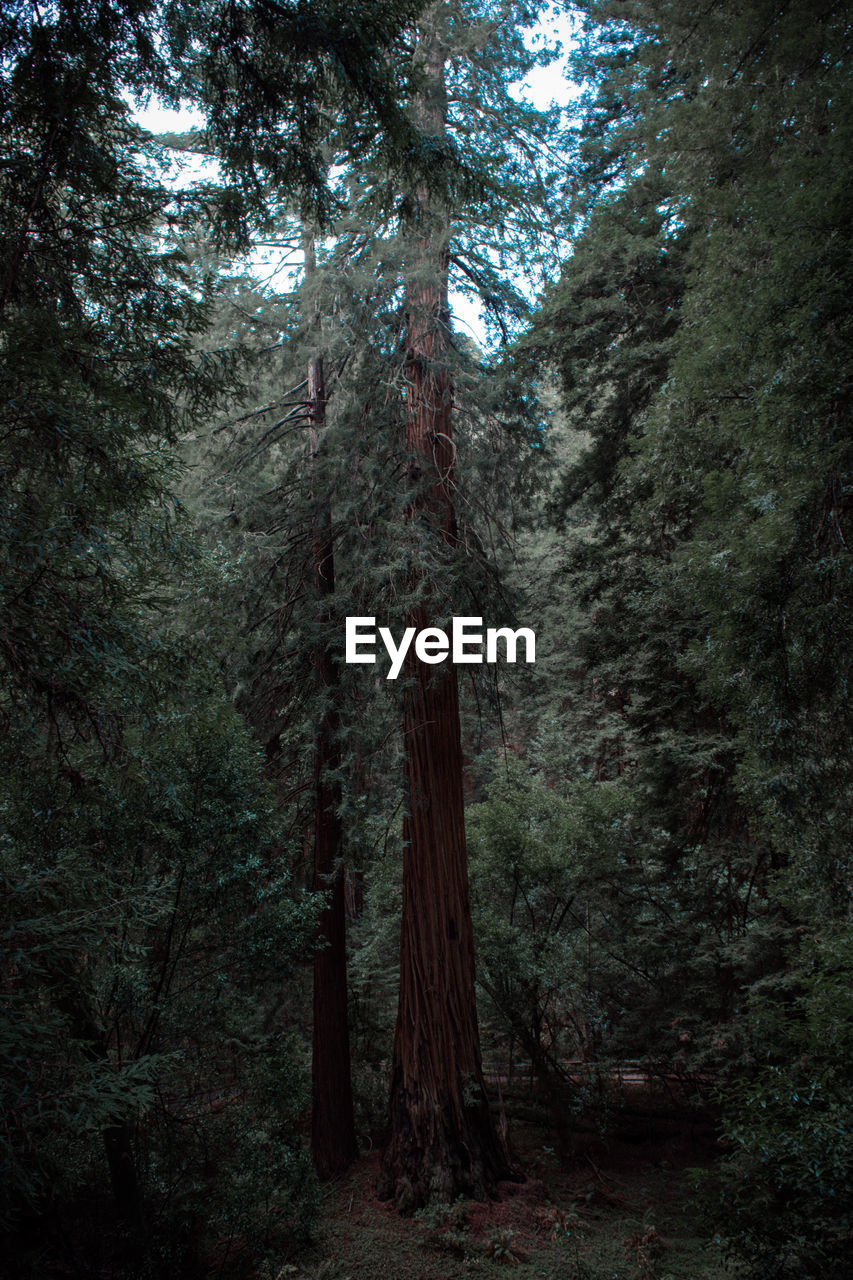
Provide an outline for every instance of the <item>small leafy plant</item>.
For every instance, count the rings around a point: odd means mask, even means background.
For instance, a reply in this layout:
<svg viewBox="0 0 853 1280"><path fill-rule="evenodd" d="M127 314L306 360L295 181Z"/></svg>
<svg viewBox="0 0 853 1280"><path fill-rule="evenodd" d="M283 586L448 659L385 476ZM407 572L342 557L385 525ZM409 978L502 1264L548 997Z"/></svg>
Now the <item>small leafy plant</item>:
<svg viewBox="0 0 853 1280"><path fill-rule="evenodd" d="M508 1265L516 1265L525 1260L527 1256L514 1239L515 1232L510 1228L497 1228L490 1232L487 1238L485 1248L486 1255L495 1261Z"/></svg>
<svg viewBox="0 0 853 1280"><path fill-rule="evenodd" d="M633 1254L641 1280L653 1280L659 1274L659 1267L668 1245L654 1225L644 1225L641 1231L624 1241L624 1246L629 1254Z"/></svg>

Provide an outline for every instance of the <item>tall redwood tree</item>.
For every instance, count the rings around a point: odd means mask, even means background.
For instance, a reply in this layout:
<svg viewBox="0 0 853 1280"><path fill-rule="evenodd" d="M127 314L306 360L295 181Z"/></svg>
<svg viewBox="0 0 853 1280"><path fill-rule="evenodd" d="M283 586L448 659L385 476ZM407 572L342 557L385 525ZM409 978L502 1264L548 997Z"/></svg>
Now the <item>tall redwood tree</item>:
<svg viewBox="0 0 853 1280"><path fill-rule="evenodd" d="M411 659L406 673L410 683L403 714L407 815L405 819L400 984L389 1106L390 1135L383 1159L380 1193L406 1212L433 1199L448 1200L459 1194L482 1198L513 1173L493 1123L484 1089L474 984L474 951L468 887L457 669L448 661L435 668ZM437 540L451 553L456 541L453 487L452 383L449 369L448 236L446 210L422 188L415 194L412 230L416 265L406 298L407 443L413 498L408 515L416 539ZM418 123L429 137L445 137L444 51L439 37L423 26L416 50L423 74ZM430 585L414 577L419 601L405 621L419 630L430 625L434 611Z"/></svg>

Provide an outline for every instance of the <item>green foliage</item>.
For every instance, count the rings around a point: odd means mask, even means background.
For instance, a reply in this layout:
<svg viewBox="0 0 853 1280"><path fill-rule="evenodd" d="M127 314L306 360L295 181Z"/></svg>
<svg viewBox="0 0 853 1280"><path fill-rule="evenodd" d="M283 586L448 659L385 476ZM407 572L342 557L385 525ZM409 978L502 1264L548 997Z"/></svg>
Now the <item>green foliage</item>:
<svg viewBox="0 0 853 1280"><path fill-rule="evenodd" d="M220 157L230 183L223 212L232 230L251 221L269 222L270 189L280 198L300 197L301 209L325 222L340 207L328 182L328 143L332 136L345 157L360 158L366 149L378 147L388 164L410 177L428 175L435 181L454 166L452 153L418 132L404 106L410 84L410 64L406 39L425 0L368 0L356 9L337 0L308 5L290 0L275 5L249 0L243 3L211 4L166 14L176 52L188 58L183 87L207 111L209 143Z"/></svg>
<svg viewBox="0 0 853 1280"><path fill-rule="evenodd" d="M643 1060L651 1070L697 1072L734 1058L741 1048L732 1020L738 998L735 981L753 973L778 943L781 928L771 916L748 937L742 923L750 887L734 885L730 867L715 865L710 852L697 845L674 857L671 834L656 827L642 811L631 779L600 783L578 776L558 781L512 762L493 779L485 801L468 808L472 898L478 948L478 979L487 997L485 1011L519 1045L560 1108L603 1105L600 1070L626 1059ZM589 1061L588 1087L566 1091L567 1062Z"/></svg>
<svg viewBox="0 0 853 1280"><path fill-rule="evenodd" d="M175 597L212 590L216 574L202 573L173 489L178 438L230 384L229 361L196 351L208 319L206 280L175 245L197 220L192 202L152 176L159 154L131 122L122 91L167 90L171 72L151 33L154 6L69 6L41 12L20 6L4 15L0 202L2 383L0 615L4 768L2 791L2 1102L3 1222L18 1271L38 1274L60 1237L45 1224L66 1225L84 1200L103 1214L103 1256L116 1255L123 1234L138 1266L191 1268L218 1237L269 1235L271 1213L285 1235L304 1235L316 1195L295 1127L304 1102L303 1067L280 1010L295 960L303 958L314 915L276 863L272 804L241 723L224 704L208 658L177 633ZM257 1154L242 1173L243 1146Z"/></svg>
<svg viewBox="0 0 853 1280"><path fill-rule="evenodd" d="M574 254L547 302L535 342L562 374L568 426L581 434L582 454L567 470L554 507L565 541L558 580L578 618L569 672L579 696L554 715L546 744L570 735L554 766L620 782L659 926L636 936L635 957L646 971L689 939L685 968L673 969L695 1012L682 1024L691 1043L717 1044L729 1077L725 1120L737 1147L725 1194L734 1247L756 1275L835 1274L850 1216L842 1077L846 1034L827 1034L821 995L844 969L850 881L847 837L853 802L849 770L850 537L850 227L841 192L850 185L850 8L831 1L812 11L755 1L738 8L644 1L631 7L593 0L580 6L589 19L573 68L587 83L572 166L578 234ZM825 940L791 964L802 930Z"/></svg>
<svg viewBox="0 0 853 1280"><path fill-rule="evenodd" d="M458 539L453 553L407 517L413 487L403 444L406 412L405 296L415 280L417 254L412 219L412 183L382 149L381 140L365 142L358 165L338 166L333 189L344 207L322 240L299 202L268 199L271 237L295 267L293 293L272 293L235 277L222 292L215 322L223 342L237 342L254 352L245 396L233 398L208 439L187 449L194 466L186 492L227 567L229 581L224 660L227 680L282 778L285 820L295 830L306 821L313 742L325 702L317 696L312 660L321 649L339 659L335 698L343 757L341 809L350 863L363 868L374 855L400 799L400 755L394 725L403 683L367 682L364 670L342 663L344 616L368 614L393 627L426 591L437 619L482 610L488 600L507 615L513 607L499 595L499 569L543 456L537 398L510 366L488 357L463 336L454 340L449 353L454 385L455 489ZM553 121L511 100L507 81L534 65L504 5L485 17L477 5L435 5L429 16L452 52L447 61L449 132L462 163L469 168L496 166L464 201L440 188L432 197L453 242L449 268L453 286L481 299L492 321L506 335L517 327L526 305L503 263L525 259L532 274L550 250L543 182L547 140ZM317 520L328 520L335 561L335 590L318 619L312 561ZM323 356L327 399L322 437L309 457L305 381L309 357ZM478 687L477 694L495 706L495 690Z"/></svg>
<svg viewBox="0 0 853 1280"><path fill-rule="evenodd" d="M589 468L615 434L620 403L627 406L611 497L632 502L629 535L657 538L663 566L652 579L676 624L681 617L696 629L679 670L725 711L744 754L743 787L780 843L798 842L815 808L837 791L842 767L822 705L842 703L847 680L849 567L845 549L846 479L850 461L844 352L848 342L849 232L839 193L849 182L849 16L843 6L827 5L820 24L803 13L782 15L761 4L746 6L736 23L723 22L717 6L697 25L685 8L639 7L636 33L620 22L613 31L617 49L596 55L608 65L600 101L619 84L642 122L633 137L615 119L608 134L624 154L626 192L603 197L584 233L581 256L565 276L565 296L577 300L581 270L606 306L601 276L611 255L630 260L612 209L650 202L665 233L667 259L677 246L687 284L670 290L667 362L641 395L631 368L644 354L643 337L618 323L615 343L583 322L586 350L571 332L556 343L570 373L586 354L599 373L598 403L586 425L595 440L582 466ZM654 287L665 290L668 270L658 254ZM654 263L654 232L645 228L646 256ZM598 500L605 522L614 503ZM648 150L639 173L639 137ZM604 393L608 358L613 391Z"/></svg>
<svg viewBox="0 0 853 1280"><path fill-rule="evenodd" d="M48 734L48 752L61 757L81 732L115 746L121 735L119 701L129 710L163 696L165 655L147 621L192 559L171 489L175 442L193 413L209 405L224 383L221 361L197 359L193 345L206 322L205 284L168 240L187 226L185 203L153 176L154 151L143 140L120 96L123 85L158 87L166 74L145 30L148 6L101 6L92 11L71 4L47 16L20 6L2 28L3 47L0 230L3 258L0 310L2 434L0 438L2 621L2 722Z"/></svg>
<svg viewBox="0 0 853 1280"><path fill-rule="evenodd" d="M471 1255L474 1250L474 1245L469 1234L466 1207L460 1201L453 1204L437 1201L415 1212L414 1221L423 1233L425 1246L428 1250L452 1257L463 1259Z"/></svg>
<svg viewBox="0 0 853 1280"><path fill-rule="evenodd" d="M304 1232L314 1194L293 1124L305 1100L297 1055L275 1013L293 961L304 954L313 916L310 903L295 901L271 851L272 810L258 777L258 763L233 712L200 701L188 712L153 718L128 737L122 767L95 771L96 753L78 753L76 766L51 779L24 754L10 772L4 796L3 923L7 958L3 971L4 1209L8 1226L22 1210L77 1194L90 1177L100 1182L98 1145L109 1127L124 1124L135 1133L142 1190L153 1220L153 1238L171 1247L161 1219L219 1234L270 1233L273 1212L277 1231Z"/></svg>
<svg viewBox="0 0 853 1280"><path fill-rule="evenodd" d="M300 861L313 733L324 708L309 670L316 652L337 646L347 612L397 623L427 583L436 617L491 609L501 622L541 588L540 674L523 690L471 681L489 724L467 722L466 749L505 728L509 756L468 811L482 1006L494 1028L525 1052L564 1110L567 1057L719 1072L729 1153L720 1178L724 1235L746 1273L777 1280L841 1274L850 1244L850 822L850 673L851 17L842 2L692 6L685 0L581 0L587 24L572 65L584 85L567 173L553 163L554 118L529 111L506 92L535 62L520 34L534 7L448 2L424 16L447 45L448 138L421 138L407 110L419 87L409 41L419 4L114 3L70 3L7 7L0 22L0 546L0 719L5 767L0 796L2 1215L20 1271L44 1269L33 1223L69 1222L84 1201L101 1207L118 1150L132 1179L112 1173L115 1208L136 1270L240 1272L280 1255L310 1231L318 1195L298 1134L306 1100L299 975L315 917L285 870ZM574 244L528 338L501 363L458 336L453 345L458 555L406 518L414 487L400 443L406 412L405 296L414 281L413 193L425 180L448 243L451 285L481 302L493 338L505 344L525 322L525 288L548 273L567 226ZM399 777L393 692L350 673L341 680L342 816L364 911L352 939L361 1131L375 1135L395 994ZM231 186L189 194L168 186L165 155L130 122L124 93L200 103ZM258 229L298 255L316 223L330 233L297 297L266 295L236 275L211 303L208 222L225 238ZM338 576L335 611L319 622L309 580L317 509L329 510ZM326 362L329 414L316 459L304 449L306 357L321 350ZM471 1266L522 1262L509 1232L470 1259L459 1215L433 1228ZM262 742L280 790L277 814L240 720L223 704L210 653ZM547 366L560 377L567 444L543 428L538 393ZM183 455L200 479L185 483L213 551L204 564L175 493ZM644 1226L625 1242L637 1272L669 1266L658 1232ZM533 496L545 462L557 464L545 534ZM515 600L503 576L528 525ZM212 461L186 440L210 433L224 448ZM542 194L571 190L563 211Z"/></svg>
<svg viewBox="0 0 853 1280"><path fill-rule="evenodd" d="M789 1280L806 1275L830 1278L843 1270L849 1256L853 1190L853 1127L848 1067L853 1038L853 941L849 925L832 927L817 937L805 939L783 985L752 990L748 1010L751 1069L732 1085L726 1098L730 1152L722 1171L721 1203L730 1250L755 1276L773 1280Z"/></svg>
<svg viewBox="0 0 853 1280"><path fill-rule="evenodd" d="M486 1256L503 1265L516 1266L527 1257L520 1244L514 1239L515 1233L511 1228L501 1228L490 1231L485 1244L485 1250Z"/></svg>
<svg viewBox="0 0 853 1280"><path fill-rule="evenodd" d="M495 777L484 802L470 806L466 812L473 916L478 950L478 980L499 1018L538 1068L560 1075L563 1059L594 1056L600 1051L605 1025L615 1012L609 1005L608 962L601 945L602 915L608 908L595 889L618 878L620 862L619 798L614 788L597 788L578 780L568 794L558 792L511 760Z"/></svg>

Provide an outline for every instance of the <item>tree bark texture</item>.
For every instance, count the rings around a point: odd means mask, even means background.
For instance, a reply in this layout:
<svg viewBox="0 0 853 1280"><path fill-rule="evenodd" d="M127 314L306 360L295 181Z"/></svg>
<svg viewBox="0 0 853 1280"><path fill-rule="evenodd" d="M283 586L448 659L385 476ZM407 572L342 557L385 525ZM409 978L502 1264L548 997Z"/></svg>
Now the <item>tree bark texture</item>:
<svg viewBox="0 0 853 1280"><path fill-rule="evenodd" d="M404 852L400 984L389 1105L390 1136L384 1154L378 1192L405 1213L432 1200L450 1200L460 1194L482 1199L493 1193L497 1181L513 1176L485 1096L476 1008L474 952L468 885L458 690L455 666L446 661L436 668L411 659L405 672L411 684L404 708L404 740L407 811L403 829ZM416 202L422 230L418 232L418 273L407 295L407 444L411 462L410 481L416 493L408 516L419 537L438 540L451 549L457 541L453 502L452 384L448 365L448 249L446 232L437 229L426 192L420 191ZM443 54L437 42L419 42L427 77L422 125L435 136L444 132ZM422 601L408 616L405 624L421 629L431 624L430 585L416 581Z"/></svg>
<svg viewBox="0 0 853 1280"><path fill-rule="evenodd" d="M312 1119L311 1145L313 1162L319 1178L327 1179L343 1173L357 1156L352 1091L348 1017L345 877L341 859L343 834L340 816L339 677L337 662L327 640L335 583L331 513L328 499L319 492L315 494L312 558L318 605L319 636L313 662L317 688L325 703L315 737L314 770L315 821L313 887L329 899L320 916L313 966ZM308 363L309 443L312 463L316 463L325 416L325 392L322 354L312 354ZM313 266L313 245L306 253L306 275Z"/></svg>

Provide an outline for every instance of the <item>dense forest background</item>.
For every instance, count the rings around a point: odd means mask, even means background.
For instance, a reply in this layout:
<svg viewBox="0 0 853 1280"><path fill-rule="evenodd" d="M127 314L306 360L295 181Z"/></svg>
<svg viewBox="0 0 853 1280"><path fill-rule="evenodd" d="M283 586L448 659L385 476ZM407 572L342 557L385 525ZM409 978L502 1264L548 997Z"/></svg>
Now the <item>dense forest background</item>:
<svg viewBox="0 0 853 1280"><path fill-rule="evenodd" d="M536 5L492 0L204 0L60 0L3 4L0 19L2 719L0 1198L5 1273L13 1277L461 1276L503 1267L558 1278L740 1275L768 1280L837 1280L853 1246L850 640L853 99L850 8L839 1L577 0L563 103L538 112L515 86L551 58ZM707 1144L651 1175L690 1191L681 1208L697 1251L682 1257L643 1211L634 1234L612 1225L618 1137L633 1111L652 1104L684 1130L707 1125ZM464 616L536 632L536 664L431 665L409 659L400 678L343 662L345 617L373 617L396 636ZM372 1200L416 1253L361 1265L314 1248L365 1167ZM540 1262L500 1223L479 1244L463 1206L524 1198L547 1228ZM203 127L157 138L134 122L149 99L195 109ZM546 1171L583 1166L593 1190L559 1199ZM464 299L480 330L453 321ZM281 267L263 284L259 254Z"/></svg>

